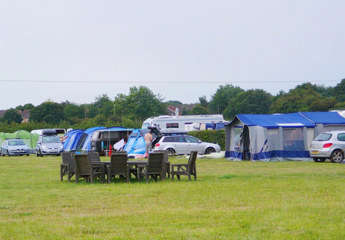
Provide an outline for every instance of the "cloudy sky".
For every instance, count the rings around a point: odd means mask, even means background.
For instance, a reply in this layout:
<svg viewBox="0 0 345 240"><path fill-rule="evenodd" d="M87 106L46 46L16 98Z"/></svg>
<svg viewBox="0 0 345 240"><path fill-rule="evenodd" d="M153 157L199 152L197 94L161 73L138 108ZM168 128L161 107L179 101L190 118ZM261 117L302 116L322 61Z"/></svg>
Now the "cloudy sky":
<svg viewBox="0 0 345 240"><path fill-rule="evenodd" d="M219 85L232 84L246 89L261 88L274 94L281 90L288 90L306 81L326 86L334 86L345 77L345 0L254 0L250 1L222 0L144 0L121 1L111 0L0 0L0 110L27 103L39 104L47 99L59 102L67 100L77 103L91 103L98 95L107 94L112 98L119 93L128 93L129 87L142 85L147 86L166 100L179 100L185 103L196 102L199 96L207 96L209 100Z"/></svg>

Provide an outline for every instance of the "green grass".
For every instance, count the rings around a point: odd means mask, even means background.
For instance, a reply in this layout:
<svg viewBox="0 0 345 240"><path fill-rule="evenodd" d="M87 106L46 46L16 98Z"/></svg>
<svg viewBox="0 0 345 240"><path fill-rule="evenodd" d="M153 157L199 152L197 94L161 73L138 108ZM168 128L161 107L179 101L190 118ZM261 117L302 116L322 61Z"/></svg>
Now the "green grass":
<svg viewBox="0 0 345 240"><path fill-rule="evenodd" d="M59 166L61 159L57 157L48 157L40 158L32 157L0 157L0 239L183 239L345 239L345 165L339 164L304 162L232 162L222 159L197 159L199 180L189 182L185 177L181 182L168 180L161 182L142 183L80 184L59 181ZM173 162L187 161L184 159L174 159Z"/></svg>

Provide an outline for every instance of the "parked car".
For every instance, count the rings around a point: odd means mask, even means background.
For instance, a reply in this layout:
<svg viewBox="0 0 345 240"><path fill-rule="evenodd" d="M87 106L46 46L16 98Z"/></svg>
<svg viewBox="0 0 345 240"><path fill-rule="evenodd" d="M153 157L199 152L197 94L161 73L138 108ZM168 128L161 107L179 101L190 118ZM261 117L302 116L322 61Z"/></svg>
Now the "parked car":
<svg viewBox="0 0 345 240"><path fill-rule="evenodd" d="M167 150L171 155L180 154L190 154L191 151L196 151L200 154L208 154L214 152L220 152L220 146L217 144L205 142L203 142L197 138L189 135L165 135L167 136L162 136L159 140L154 146L154 150Z"/></svg>
<svg viewBox="0 0 345 240"><path fill-rule="evenodd" d="M22 139L8 139L4 141L1 147L1 154L5 156L5 155L12 156L17 156L28 155L31 153L31 149L26 145Z"/></svg>
<svg viewBox="0 0 345 240"><path fill-rule="evenodd" d="M60 155L63 150L63 145L60 140L60 137L57 135L41 135L43 136L39 136L39 137L36 148L36 153L38 157L41 156L41 157L44 155Z"/></svg>
<svg viewBox="0 0 345 240"><path fill-rule="evenodd" d="M310 149L310 155L316 163L317 162L323 162L327 159L331 159L331 162L340 163L342 162L344 158L345 142L345 131L331 131L329 132L325 132L320 134L312 141Z"/></svg>

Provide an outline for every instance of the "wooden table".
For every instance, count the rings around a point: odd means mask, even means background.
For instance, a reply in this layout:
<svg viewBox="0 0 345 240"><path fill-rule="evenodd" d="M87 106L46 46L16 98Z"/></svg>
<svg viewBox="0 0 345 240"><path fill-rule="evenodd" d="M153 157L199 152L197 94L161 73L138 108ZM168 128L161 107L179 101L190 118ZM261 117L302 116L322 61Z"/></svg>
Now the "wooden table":
<svg viewBox="0 0 345 240"><path fill-rule="evenodd" d="M141 179L143 175L143 171L146 166L147 166L148 162L146 161L127 161L128 167L131 169L135 169L136 173L136 177L139 181Z"/></svg>

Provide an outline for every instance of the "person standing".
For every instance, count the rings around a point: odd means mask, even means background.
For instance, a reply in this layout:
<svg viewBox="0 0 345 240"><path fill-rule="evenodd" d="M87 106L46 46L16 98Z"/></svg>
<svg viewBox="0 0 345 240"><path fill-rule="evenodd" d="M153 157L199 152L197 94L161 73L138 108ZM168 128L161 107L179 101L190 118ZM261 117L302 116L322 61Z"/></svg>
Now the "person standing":
<svg viewBox="0 0 345 240"><path fill-rule="evenodd" d="M145 134L144 138L146 146L145 157L148 157L149 152L152 150L152 137L153 139L152 134L150 130L149 132Z"/></svg>

